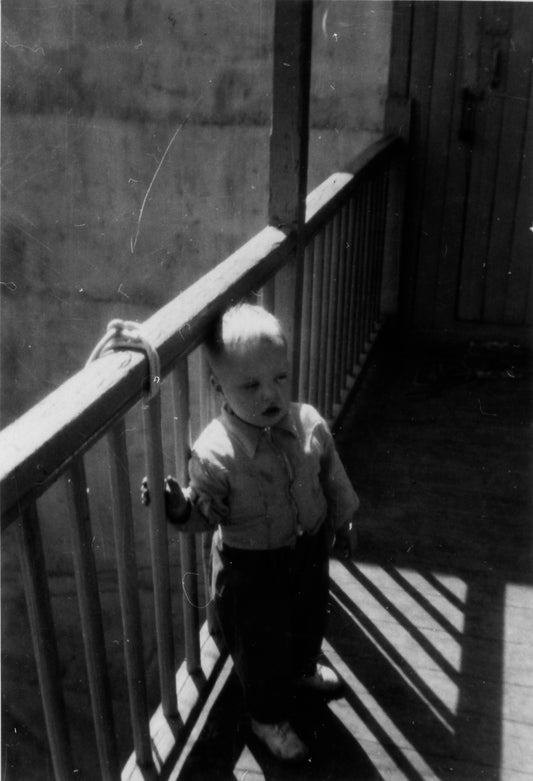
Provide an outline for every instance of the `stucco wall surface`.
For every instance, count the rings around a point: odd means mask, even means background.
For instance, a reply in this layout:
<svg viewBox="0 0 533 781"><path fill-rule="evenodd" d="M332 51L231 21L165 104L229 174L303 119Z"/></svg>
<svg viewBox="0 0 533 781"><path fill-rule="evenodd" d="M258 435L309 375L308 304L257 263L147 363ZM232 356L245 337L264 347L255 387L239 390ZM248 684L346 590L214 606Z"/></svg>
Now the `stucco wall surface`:
<svg viewBox="0 0 533 781"><path fill-rule="evenodd" d="M1 419L2 427L80 368L112 317L143 320L258 231L266 222L272 55L273 3L269 0L182 0L135 3L130 0L95 0L86 3L3 0L2 116ZM309 189L315 186L375 138L382 130L388 64L391 11L389 3L315 2L312 77ZM38 779L52 777L27 621L12 534L2 539L3 779ZM64 486L59 485L39 502L72 737L81 777L93 778L94 754L74 582ZM122 759L131 749L127 708L105 448L101 442L87 459L94 550L98 570ZM146 514L137 501L137 486L144 471L139 410L127 418L137 548L150 707L157 705L158 695ZM171 540L171 561L176 584L175 653L180 660L183 640L179 606L183 584L177 538ZM172 446L167 433L172 413L164 397L165 454L170 457Z"/></svg>
<svg viewBox="0 0 533 781"><path fill-rule="evenodd" d="M104 330L108 301L120 307L141 306L153 311L230 253L264 225L266 217L272 50L273 3L269 0L196 0L135 4L131 2L49 3L39 0L31 5L3 2L2 235L2 426L81 366L97 335ZM390 8L387 3L319 2L315 3L311 106L310 190L381 131L389 49ZM63 353L53 346L66 340L70 344Z"/></svg>

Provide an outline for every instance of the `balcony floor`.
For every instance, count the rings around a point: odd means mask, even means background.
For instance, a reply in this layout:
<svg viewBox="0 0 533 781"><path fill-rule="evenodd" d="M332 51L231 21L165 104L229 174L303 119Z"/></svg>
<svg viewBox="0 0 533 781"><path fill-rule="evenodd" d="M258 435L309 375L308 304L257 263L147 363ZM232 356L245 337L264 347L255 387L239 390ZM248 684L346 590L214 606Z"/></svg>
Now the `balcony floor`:
<svg viewBox="0 0 533 781"><path fill-rule="evenodd" d="M531 423L529 374L522 355L514 347L494 344L405 355L398 347L381 345L380 356L370 365L355 402L350 405L337 436L339 450L362 499L359 548L353 562L331 561L331 622L323 653L346 682L345 697L330 703L309 699L295 703L293 724L312 749L312 759L300 767L283 767L248 737L238 685L228 661L213 705L209 701L180 763L169 776L189 781L268 780L347 781L373 779L527 780L533 774L533 586L531 560Z"/></svg>

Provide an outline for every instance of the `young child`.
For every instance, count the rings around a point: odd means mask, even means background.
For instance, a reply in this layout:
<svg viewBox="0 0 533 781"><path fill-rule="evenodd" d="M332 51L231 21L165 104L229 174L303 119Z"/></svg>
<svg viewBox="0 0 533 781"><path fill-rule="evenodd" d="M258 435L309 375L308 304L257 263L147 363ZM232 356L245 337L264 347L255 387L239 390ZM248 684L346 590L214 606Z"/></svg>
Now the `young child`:
<svg viewBox="0 0 533 781"><path fill-rule="evenodd" d="M190 485L184 492L172 477L165 482L167 517L186 531L208 527L215 528L212 547L212 591L217 616L243 689L253 733L281 760L302 760L309 751L288 722L290 697L298 685L326 694L337 694L341 684L333 670L318 663L327 616L329 544L334 537L346 556L353 554L352 520L360 502L343 468L326 423L312 406L289 402L290 383L286 341L279 320L259 306L240 304L228 310L217 324L206 344L214 388L223 397L222 413L205 428L194 445L189 465Z"/></svg>

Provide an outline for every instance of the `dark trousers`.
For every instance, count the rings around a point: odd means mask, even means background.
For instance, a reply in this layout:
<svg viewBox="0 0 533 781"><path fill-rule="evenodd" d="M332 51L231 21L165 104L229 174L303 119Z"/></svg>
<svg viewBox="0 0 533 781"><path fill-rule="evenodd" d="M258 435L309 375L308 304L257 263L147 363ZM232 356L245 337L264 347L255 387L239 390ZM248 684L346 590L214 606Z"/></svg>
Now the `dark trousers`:
<svg viewBox="0 0 533 781"><path fill-rule="evenodd" d="M287 717L292 682L300 676L314 672L326 626L329 587L327 539L323 526L315 536L305 534L298 538L295 547L266 551L250 551L232 548L214 540L212 553L214 601L218 619L243 689L248 712L256 720L269 723L279 722Z"/></svg>

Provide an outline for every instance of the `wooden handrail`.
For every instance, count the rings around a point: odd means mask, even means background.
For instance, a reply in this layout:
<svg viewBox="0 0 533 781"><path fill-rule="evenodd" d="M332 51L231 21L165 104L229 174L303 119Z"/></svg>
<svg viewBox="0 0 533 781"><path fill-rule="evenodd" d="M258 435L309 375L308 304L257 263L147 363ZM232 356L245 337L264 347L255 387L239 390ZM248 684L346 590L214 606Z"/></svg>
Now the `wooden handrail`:
<svg viewBox="0 0 533 781"><path fill-rule="evenodd" d="M2 529L12 523L25 507L45 491L75 458L84 452L139 399L146 381L146 365L143 355L127 351L106 355L84 368L10 425L0 432L0 470ZM216 314L232 302L259 288L287 262L295 245L295 237L272 227L266 227L234 253L143 323L145 333L160 357L162 374L166 375L175 363L187 355L202 341L205 330ZM307 197L305 241L309 242L329 220L352 189L369 170L397 151L400 139L393 137L378 141L367 148L348 167L349 171L332 175Z"/></svg>
<svg viewBox="0 0 533 781"><path fill-rule="evenodd" d="M125 417L148 387L147 361L139 352L126 350L107 354L87 366L0 433L0 474L3 529L20 516L17 526L23 578L55 777L67 777L72 761L61 682L56 674L58 660L36 500L66 471L70 529L95 735L102 778L116 778L118 762L112 702L94 554L83 455L100 437L107 433L113 531L134 754L121 771L124 779L156 777L191 729L190 721L205 702L226 652L209 632L215 626L207 606L207 623L201 631L198 591L183 592L184 643L186 659L176 675L172 631L172 609L167 532L163 495L156 493L147 513L161 705L150 720L139 593ZM174 407L174 470L183 485L186 481L191 419L189 399L189 355L200 345L213 318L228 305L257 292L288 262L298 270L296 293L304 303L291 320L298 349L294 368L298 397L312 402L332 421L360 371L380 325L385 233L389 225L387 213L388 173L400 141L385 138L365 150L346 171L332 175L307 197L304 233L297 237L269 226L142 324L145 336L159 355L162 378L173 372L172 399ZM142 403L147 476L151 485L163 484L164 466L160 395ZM179 546L182 572L197 571L195 537L184 535ZM199 405L201 427L212 412L205 390L201 390ZM277 275L274 293L284 284ZM207 370L201 358L200 374Z"/></svg>
<svg viewBox="0 0 533 781"><path fill-rule="evenodd" d="M42 493L61 473L73 458L83 453L118 419L126 413L140 397L146 380L146 366L144 357L138 353L127 351L105 355L80 371L0 433L1 469L0 473L2 521L3 527L13 521L27 503ZM160 356L162 375L166 374L174 363L188 354L201 342L206 328L218 311L262 284L285 262L294 239L271 227L267 227L227 259L143 323L144 332Z"/></svg>

